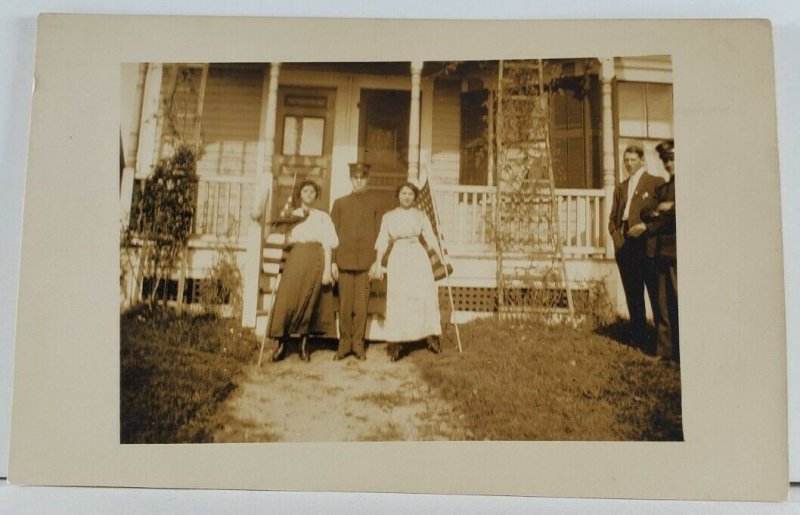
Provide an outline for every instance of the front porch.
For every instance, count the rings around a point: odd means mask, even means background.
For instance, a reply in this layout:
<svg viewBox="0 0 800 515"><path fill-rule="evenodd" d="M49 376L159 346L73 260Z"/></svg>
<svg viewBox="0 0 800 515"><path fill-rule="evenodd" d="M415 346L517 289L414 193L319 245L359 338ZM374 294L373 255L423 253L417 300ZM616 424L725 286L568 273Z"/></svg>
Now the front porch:
<svg viewBox="0 0 800 515"><path fill-rule="evenodd" d="M262 244L267 221L284 202L295 174L317 180L323 187L320 209L329 209L332 200L348 193L347 163L364 160L373 164L371 186L388 192L405 179L429 180L438 211L441 231L455 270L451 283L458 288L496 288L496 253L491 227L496 213L498 158L489 136L496 126L496 72L489 71L498 61L462 63L443 75L447 62L379 63L142 64L127 70L132 112L122 131L121 222L127 224L138 181L146 180L153 164L170 148L163 127L163 100L176 92L186 107L181 119L204 150L198 165L198 196L192 238L177 280L176 302L183 303L186 278L202 280L223 247L234 254L243 276L243 325L254 328L264 301L261 272ZM650 98L662 99L671 81L671 63L658 56L634 61L622 58L585 58L561 61L571 94L557 96L552 119L558 232L566 259L569 282L578 289L589 281L606 278L611 295L622 307L611 242L605 231L614 186L619 180L618 150L635 141L647 147L671 130L671 115L650 107ZM621 98L623 107L644 102L644 119L631 115L636 109L614 107ZM618 78L627 87L615 89Z"/></svg>
<svg viewBox="0 0 800 515"><path fill-rule="evenodd" d="M433 184L432 191L437 206L444 242L454 268L449 284L453 287L458 320L472 317L471 313L492 312L492 290L496 288L497 254L490 225L495 213L495 187ZM198 207L186 270L187 277L199 278L213 265L218 249L223 245L234 252L241 269L246 270L247 257L261 250L261 243L252 239L252 232L261 233L261 226L247 215L255 206L257 183L255 179L213 177L200 179ZM556 198L559 214L559 233L567 265L567 273L572 289L585 291L593 281L604 280L612 299L620 312L624 312L624 299L619 284L612 251L608 253L607 244L606 219L603 214L605 201L604 190L556 189ZM263 290L259 295L256 319L260 319L268 300ZM446 281L442 280L440 286L445 287Z"/></svg>

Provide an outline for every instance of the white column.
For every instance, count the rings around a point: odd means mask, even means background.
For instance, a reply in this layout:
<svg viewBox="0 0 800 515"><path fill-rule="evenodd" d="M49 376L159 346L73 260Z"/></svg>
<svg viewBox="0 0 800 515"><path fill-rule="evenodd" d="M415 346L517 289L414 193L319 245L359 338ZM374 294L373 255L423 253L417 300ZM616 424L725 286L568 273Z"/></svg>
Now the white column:
<svg viewBox="0 0 800 515"><path fill-rule="evenodd" d="M490 86L488 93L487 120L487 130L488 134L487 141L487 186L495 186L495 155L494 151L495 137L495 126L495 103L496 89Z"/></svg>
<svg viewBox="0 0 800 515"><path fill-rule="evenodd" d="M416 181L419 177L420 130L420 89L421 73L423 65L423 61L411 61L411 99L409 123L408 168L408 178Z"/></svg>
<svg viewBox="0 0 800 515"><path fill-rule="evenodd" d="M161 87L163 72L163 65L155 63L149 63L144 89L144 98L143 102L137 159L136 177L145 177L149 175L154 162L157 140L158 119L160 108Z"/></svg>
<svg viewBox="0 0 800 515"><path fill-rule="evenodd" d="M611 210L615 185L615 160L612 91L612 83L615 75L614 58L599 58L602 66L601 73L602 138L603 174L603 181L604 197L602 226L605 239L606 258L614 258L613 242L607 231L607 226Z"/></svg>
<svg viewBox="0 0 800 515"><path fill-rule="evenodd" d="M137 156L139 144L145 85L147 74L148 65L142 62L139 66L135 98L133 107L134 115L128 137L127 145L123 148L124 156L124 167L121 180L120 189L120 221L123 227L127 227L129 221L133 190L134 179L137 163Z"/></svg>
<svg viewBox="0 0 800 515"><path fill-rule="evenodd" d="M256 327L257 310L262 247L264 235L264 226L269 217L271 194L271 188L273 177L273 161L275 142L277 103L280 63L272 63L270 67L266 103L266 107L263 118L261 136L261 145L262 151L259 158L261 164L259 177L250 213L251 221L246 239L245 272L243 280L243 305L242 322L244 327Z"/></svg>

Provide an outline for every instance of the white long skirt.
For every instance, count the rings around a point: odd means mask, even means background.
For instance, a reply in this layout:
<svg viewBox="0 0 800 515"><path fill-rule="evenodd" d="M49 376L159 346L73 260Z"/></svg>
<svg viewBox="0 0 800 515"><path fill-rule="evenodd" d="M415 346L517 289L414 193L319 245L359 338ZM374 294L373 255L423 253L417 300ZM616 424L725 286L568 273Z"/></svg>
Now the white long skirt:
<svg viewBox="0 0 800 515"><path fill-rule="evenodd" d="M402 239L394 242L387 264L387 289L386 312L383 336L387 342L407 342L420 340L432 335L441 335L441 324L438 297L438 288L435 283L429 259L421 243L415 239Z"/></svg>

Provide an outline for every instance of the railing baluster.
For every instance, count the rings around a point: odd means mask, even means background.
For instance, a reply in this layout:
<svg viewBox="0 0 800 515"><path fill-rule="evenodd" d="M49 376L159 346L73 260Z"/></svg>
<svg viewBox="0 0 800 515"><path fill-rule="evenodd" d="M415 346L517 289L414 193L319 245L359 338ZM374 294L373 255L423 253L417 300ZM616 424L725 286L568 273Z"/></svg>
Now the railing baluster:
<svg viewBox="0 0 800 515"><path fill-rule="evenodd" d="M475 244L476 237L475 237L478 230L478 208L477 201L478 195L474 192L469 193L469 210L470 214L469 229L469 242L471 246Z"/></svg>
<svg viewBox="0 0 800 515"><path fill-rule="evenodd" d="M213 191L213 195L211 195L212 201L211 203L212 209L211 211L212 215L209 225L208 233L212 235L216 235L217 231L218 219L218 209L219 183L213 183L211 190Z"/></svg>
<svg viewBox="0 0 800 515"><path fill-rule="evenodd" d="M480 238L478 243L482 246L486 244L486 224L488 208L487 209L487 204L489 200L489 194L485 192L480 195L481 201L481 206L482 214L480 224Z"/></svg>
<svg viewBox="0 0 800 515"><path fill-rule="evenodd" d="M202 234L203 222L202 217L206 216L205 215L205 211L203 199L203 195L207 188L205 184L202 182L198 184L197 195L197 201L194 218L194 234L198 235Z"/></svg>
<svg viewBox="0 0 800 515"><path fill-rule="evenodd" d="M570 232L571 218L571 209L572 205L571 204L572 196L568 195L566 198L566 215L565 232L566 246L568 247L572 246L571 243Z"/></svg>
<svg viewBox="0 0 800 515"><path fill-rule="evenodd" d="M458 240L461 245L463 245L465 241L464 240L463 203L463 194L459 192L457 195L457 200L456 205L458 206L457 211L458 216L457 221L457 226Z"/></svg>
<svg viewBox="0 0 800 515"><path fill-rule="evenodd" d="M580 195L575 198L576 203L575 242L575 246L580 248L585 246L587 229L586 222L586 196Z"/></svg>
<svg viewBox="0 0 800 515"><path fill-rule="evenodd" d="M243 209L245 194L246 185L243 183L239 185L239 197L237 214L236 215L238 222L237 224L238 228L236 235L237 240L241 234L247 234L247 227L245 227L247 220L243 216Z"/></svg>
<svg viewBox="0 0 800 515"><path fill-rule="evenodd" d="M583 246L587 248L591 246L592 238L592 216L591 205L592 197L585 196L582 200L584 214L583 221L584 219Z"/></svg>
<svg viewBox="0 0 800 515"><path fill-rule="evenodd" d="M593 243L595 247L599 247L603 245L603 240L601 237L601 227L603 227L603 224L601 224L600 215L601 211L600 207L601 197L594 197L594 238Z"/></svg>
<svg viewBox="0 0 800 515"><path fill-rule="evenodd" d="M226 238L228 236L230 228L230 218L231 200L231 196L232 184L227 184L225 190L225 206L224 215L223 234Z"/></svg>

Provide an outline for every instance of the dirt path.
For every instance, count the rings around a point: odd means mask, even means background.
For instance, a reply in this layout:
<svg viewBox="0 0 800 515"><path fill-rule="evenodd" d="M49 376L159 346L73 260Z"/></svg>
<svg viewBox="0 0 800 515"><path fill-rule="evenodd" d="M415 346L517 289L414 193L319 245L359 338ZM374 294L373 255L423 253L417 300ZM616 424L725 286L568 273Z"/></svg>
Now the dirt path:
<svg viewBox="0 0 800 515"><path fill-rule="evenodd" d="M264 362L259 369L255 364L246 368L236 390L217 413L213 424L219 428L214 434L214 442L323 441L451 440L463 440L465 435L451 406L428 388L409 359L392 363L386 354L384 345L371 345L366 361L360 362L349 356L345 361L332 361L333 350L314 350L310 363L301 362L294 351L279 363Z"/></svg>

